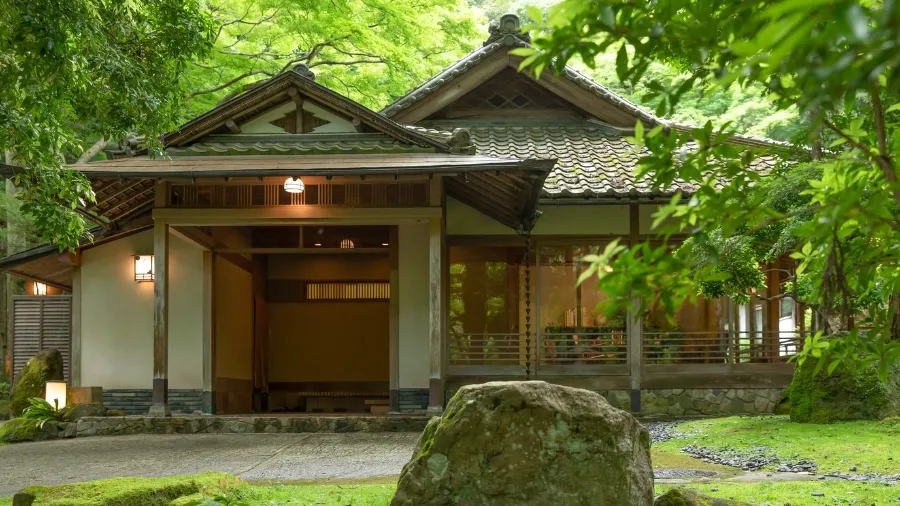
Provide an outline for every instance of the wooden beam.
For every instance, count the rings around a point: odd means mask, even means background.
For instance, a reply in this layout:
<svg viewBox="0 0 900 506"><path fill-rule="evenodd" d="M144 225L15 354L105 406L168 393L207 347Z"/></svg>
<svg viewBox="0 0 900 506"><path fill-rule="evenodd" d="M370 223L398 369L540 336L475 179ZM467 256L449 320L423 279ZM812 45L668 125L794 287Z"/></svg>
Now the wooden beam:
<svg viewBox="0 0 900 506"><path fill-rule="evenodd" d="M229 118L225 122L225 126L234 134L240 134L241 130L239 126L234 120Z"/></svg>
<svg viewBox="0 0 900 506"><path fill-rule="evenodd" d="M130 184L124 186L110 195L105 196L103 200L99 201L92 206L91 205L91 209L98 209L107 203L111 200L119 196L128 191L132 190L137 187L143 184L146 180L142 179L138 179Z"/></svg>
<svg viewBox="0 0 900 506"><path fill-rule="evenodd" d="M441 215L441 209L428 207L354 208L327 208L312 206L284 206L253 209L154 209L154 218L162 219L171 225L183 226L188 225L195 226L216 225L239 226L274 224L297 225L330 224L346 224L363 225L367 224L388 225L406 223L415 223Z"/></svg>
<svg viewBox="0 0 900 506"><path fill-rule="evenodd" d="M510 57L507 53L503 52L491 56L468 71L463 73L452 82L444 86L441 91L432 94L413 104L408 108L400 111L391 118L399 123L408 124L414 124L447 106L509 66Z"/></svg>
<svg viewBox="0 0 900 506"><path fill-rule="evenodd" d="M443 376L445 351L442 338L443 330L442 293L442 269L443 237L444 233L443 219L439 217L429 220L429 336L430 348L429 387L429 396L428 413L438 414L443 411L444 401L444 387Z"/></svg>
<svg viewBox="0 0 900 506"><path fill-rule="evenodd" d="M171 412L168 403L168 337L169 269L169 225L164 222L155 222L154 227L154 258L155 266L154 289L154 296L153 387L152 399L153 403L150 409L150 416L170 416Z"/></svg>
<svg viewBox="0 0 900 506"><path fill-rule="evenodd" d="M400 290L399 283L399 235L397 225L389 226L389 253L390 273L389 277L390 289L389 312L389 412L399 412L399 379L400 375L399 356L399 294Z"/></svg>

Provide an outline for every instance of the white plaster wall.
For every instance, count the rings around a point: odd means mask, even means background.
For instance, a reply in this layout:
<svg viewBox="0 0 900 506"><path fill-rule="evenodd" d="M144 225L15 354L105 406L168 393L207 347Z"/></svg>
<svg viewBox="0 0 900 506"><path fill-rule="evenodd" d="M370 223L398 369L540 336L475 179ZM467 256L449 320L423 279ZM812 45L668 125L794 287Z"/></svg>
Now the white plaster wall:
<svg viewBox="0 0 900 506"><path fill-rule="evenodd" d="M532 231L532 235L628 235L630 230L628 205L567 205L563 206L543 205L538 207L543 213Z"/></svg>
<svg viewBox="0 0 900 506"><path fill-rule="evenodd" d="M629 208L627 204L621 205L543 205L539 207L543 214L537 222L532 232L535 235L628 235L630 231L629 218ZM517 235L514 230L501 224L492 218L452 198L447 198L447 235Z"/></svg>
<svg viewBox="0 0 900 506"><path fill-rule="evenodd" d="M153 252L153 232L148 231L133 235L84 251L82 257L81 292L82 386L100 386L107 389L152 389L153 343L153 282L134 282L133 255ZM169 387L175 389L202 389L203 287L202 250L173 234L170 239Z"/></svg>
<svg viewBox="0 0 900 506"><path fill-rule="evenodd" d="M427 224L406 224L398 226L399 303L399 388L428 388L429 381L429 230Z"/></svg>

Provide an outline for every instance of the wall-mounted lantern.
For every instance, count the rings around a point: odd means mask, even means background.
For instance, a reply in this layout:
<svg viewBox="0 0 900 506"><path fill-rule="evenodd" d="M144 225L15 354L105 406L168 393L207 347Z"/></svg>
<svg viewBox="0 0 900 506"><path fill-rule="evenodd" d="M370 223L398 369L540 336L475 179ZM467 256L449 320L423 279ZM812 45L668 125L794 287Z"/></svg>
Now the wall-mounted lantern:
<svg viewBox="0 0 900 506"><path fill-rule="evenodd" d="M134 278L136 282L151 281L155 280L155 264L154 255L134 255Z"/></svg>
<svg viewBox="0 0 900 506"><path fill-rule="evenodd" d="M43 296L47 295L47 285L44 283L34 281L33 286L34 295Z"/></svg>
<svg viewBox="0 0 900 506"><path fill-rule="evenodd" d="M285 191L289 193L301 193L305 190L305 185L301 179L297 178L290 177L285 180L284 187Z"/></svg>
<svg viewBox="0 0 900 506"><path fill-rule="evenodd" d="M58 410L63 408L66 406L67 392L67 386L65 382L61 381L48 381L46 384L45 397L46 401L52 405Z"/></svg>

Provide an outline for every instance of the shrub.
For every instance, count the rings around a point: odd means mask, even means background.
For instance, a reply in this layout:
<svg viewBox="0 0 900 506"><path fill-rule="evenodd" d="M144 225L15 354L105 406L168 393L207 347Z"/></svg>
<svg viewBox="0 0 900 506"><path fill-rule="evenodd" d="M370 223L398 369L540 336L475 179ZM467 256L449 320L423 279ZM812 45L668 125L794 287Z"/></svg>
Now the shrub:
<svg viewBox="0 0 900 506"><path fill-rule="evenodd" d="M886 384L880 380L874 365L862 365L858 363L842 363L830 375L824 370L814 373L815 361L810 360L797 368L790 389L790 415L792 421L803 423L829 423L838 421L866 419L878 420L888 416L900 415L900 371L894 370Z"/></svg>
<svg viewBox="0 0 900 506"><path fill-rule="evenodd" d="M29 406L23 410L22 418L36 421L41 428L47 421L61 421L61 411L44 399L38 397L29 399Z"/></svg>

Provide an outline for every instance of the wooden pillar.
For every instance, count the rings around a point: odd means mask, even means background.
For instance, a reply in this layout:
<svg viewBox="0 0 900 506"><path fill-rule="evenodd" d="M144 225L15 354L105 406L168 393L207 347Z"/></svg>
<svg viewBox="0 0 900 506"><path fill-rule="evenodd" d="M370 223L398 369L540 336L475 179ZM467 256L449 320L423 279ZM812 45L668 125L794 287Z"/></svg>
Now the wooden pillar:
<svg viewBox="0 0 900 506"><path fill-rule="evenodd" d="M767 362L773 362L777 361L779 356L780 326L780 299L776 298L781 294L780 277L779 273L780 263L776 262L767 266L768 271L766 276L767 290L767 300L765 306L765 311L763 335L764 348Z"/></svg>
<svg viewBox="0 0 900 506"><path fill-rule="evenodd" d="M627 315L627 352L630 378L631 398L631 411L636 413L641 411L641 379L642 357L642 343L643 335L639 300L633 300L632 308ZM629 218L630 230L630 244L633 248L639 241L640 230L639 209L638 204L630 204L630 214Z"/></svg>
<svg viewBox="0 0 900 506"><path fill-rule="evenodd" d="M254 353L253 368L254 390L253 400L254 410L258 412L269 412L269 406L268 361L269 363L268 337L269 325L266 293L267 289L267 259L265 255L253 254L252 260L253 320L253 347Z"/></svg>
<svg viewBox="0 0 900 506"><path fill-rule="evenodd" d="M81 333L82 321L81 316L82 294L81 285L82 287L80 265L73 266L72 283L71 349L70 360L70 382L73 387L81 387L81 382L82 337Z"/></svg>
<svg viewBox="0 0 900 506"><path fill-rule="evenodd" d="M155 266L154 289L154 358L152 399L153 403L150 409L150 416L170 416L171 412L168 402L168 342L169 262L169 225L163 222L156 221L154 225L154 258Z"/></svg>
<svg viewBox="0 0 900 506"><path fill-rule="evenodd" d="M442 413L444 402L444 358L445 352L443 340L444 325L443 321L442 300L443 247L444 223L442 218L431 218L429 222L429 324L430 355L429 396L428 413Z"/></svg>
<svg viewBox="0 0 900 506"><path fill-rule="evenodd" d="M389 311L389 412L399 412L399 379L400 375L399 358L399 250L398 227L394 225L389 227L389 259L390 267L389 282L390 286Z"/></svg>
<svg viewBox="0 0 900 506"><path fill-rule="evenodd" d="M202 348L203 352L202 401L202 412L210 414L215 413L213 385L214 319L213 297L214 293L214 278L213 271L214 253L209 250L203 250L203 318L202 337L203 341Z"/></svg>

